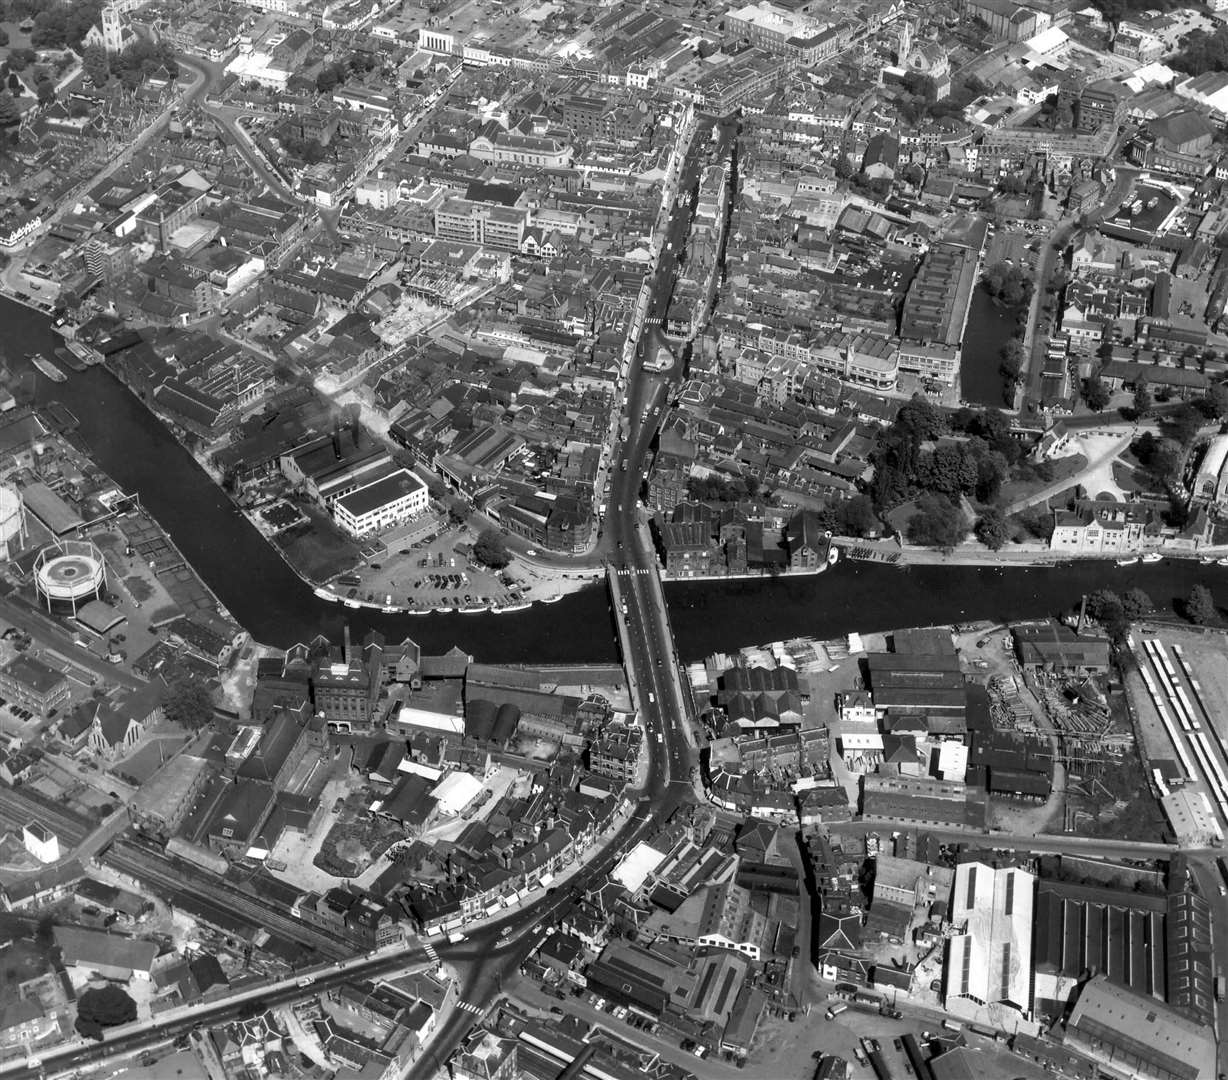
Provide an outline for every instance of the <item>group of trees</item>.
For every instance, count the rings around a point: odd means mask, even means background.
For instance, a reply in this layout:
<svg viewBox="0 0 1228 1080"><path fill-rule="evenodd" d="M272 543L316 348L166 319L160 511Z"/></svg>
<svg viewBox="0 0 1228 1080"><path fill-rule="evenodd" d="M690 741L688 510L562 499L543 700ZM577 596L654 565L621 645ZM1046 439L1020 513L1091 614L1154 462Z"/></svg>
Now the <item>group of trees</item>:
<svg viewBox="0 0 1228 1080"><path fill-rule="evenodd" d="M952 547L962 539L965 526L960 504L965 496L985 507L977 533L991 546L1002 546L1009 538L1011 527L994 508L1000 499L1003 484L1023 468L1041 480L1052 475L1051 465L1027 466L1023 460L1023 449L1010 434L1008 419L999 411L962 408L949 416L924 399L916 398L902 406L893 424L881 433L873 457L875 473L870 489L873 510L879 514L911 498L916 500L916 509L905 530L911 542L946 548ZM949 434L965 437L943 442L937 441Z"/></svg>
<svg viewBox="0 0 1228 1080"><path fill-rule="evenodd" d="M1185 0L1092 0L1092 4L1111 25L1115 26L1123 19L1131 15L1153 10L1166 12L1182 4Z"/></svg>
<svg viewBox="0 0 1228 1080"><path fill-rule="evenodd" d="M1002 380L1002 396L1003 404L1008 407L1013 407L1017 388L1022 379L1026 361L1026 353L1022 336L1015 335L1011 337L1001 349L999 355L999 374Z"/></svg>
<svg viewBox="0 0 1228 1080"><path fill-rule="evenodd" d="M1055 92L1046 97L1037 115L1037 120L1050 130L1069 130L1073 128L1075 120L1074 106L1069 96L1060 92Z"/></svg>
<svg viewBox="0 0 1228 1080"><path fill-rule="evenodd" d="M105 1028L133 1022L137 1019L137 1007L135 1001L118 985L108 984L99 988L85 990L77 1000L77 1011L76 1030L84 1037L102 1041Z"/></svg>
<svg viewBox="0 0 1228 1080"><path fill-rule="evenodd" d="M755 498L759 491L759 480L754 476L726 478L714 475L703 477L691 477L686 484L689 498L696 501L713 502L738 502L747 498Z"/></svg>
<svg viewBox="0 0 1228 1080"><path fill-rule="evenodd" d="M1123 641L1128 634L1130 622L1141 618L1155 611L1155 605L1150 596L1140 588L1133 588L1121 595L1109 589L1098 590L1087 596L1087 613L1104 627L1110 638L1116 642Z"/></svg>
<svg viewBox="0 0 1228 1080"><path fill-rule="evenodd" d="M1180 52L1165 62L1174 69L1192 75L1199 75L1207 72L1228 70L1228 25L1221 23L1213 31L1194 30L1182 39Z"/></svg>
<svg viewBox="0 0 1228 1080"><path fill-rule="evenodd" d="M104 0L77 0L69 5L58 0L11 0L4 5L5 21L22 22L32 19L33 25L30 31L30 42L35 48L58 49L70 48L79 53L84 38L92 25L98 22Z"/></svg>
<svg viewBox="0 0 1228 1080"><path fill-rule="evenodd" d="M937 94L937 86L933 78L920 72L909 71L904 76L895 94L895 106L902 120L907 123L914 124L927 120L937 120L949 117L961 117L965 108L977 97L986 92L987 86L974 76L952 82L949 93L939 101Z"/></svg>
<svg viewBox="0 0 1228 1080"><path fill-rule="evenodd" d="M1015 308L1023 306L1031 300L1033 288L1032 278L1023 268L1004 261L999 261L988 267L983 275L982 283L990 296L1004 305Z"/></svg>
<svg viewBox="0 0 1228 1080"><path fill-rule="evenodd" d="M881 530L881 525L873 503L868 495L859 494L848 499L842 500L826 507L820 514L820 521L824 529L840 536L867 537L878 534Z"/></svg>
<svg viewBox="0 0 1228 1080"><path fill-rule="evenodd" d="M183 727L188 730L197 730L206 726L212 721L214 714L214 705L212 696L206 684L200 680L181 678L171 683L163 695L162 705L166 719Z"/></svg>

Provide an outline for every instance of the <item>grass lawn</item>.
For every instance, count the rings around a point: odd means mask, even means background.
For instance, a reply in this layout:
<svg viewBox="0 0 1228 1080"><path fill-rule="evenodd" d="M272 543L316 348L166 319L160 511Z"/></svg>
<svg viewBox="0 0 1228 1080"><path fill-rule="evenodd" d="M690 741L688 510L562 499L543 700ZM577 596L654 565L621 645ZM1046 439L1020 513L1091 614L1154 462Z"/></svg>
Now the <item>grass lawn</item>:
<svg viewBox="0 0 1228 1080"><path fill-rule="evenodd" d="M0 997L6 997L10 994L15 994L15 988L18 983L41 975L48 970L47 960L41 949L32 941L22 938L18 938L0 945Z"/></svg>
<svg viewBox="0 0 1228 1080"><path fill-rule="evenodd" d="M1131 467L1121 460L1113 462L1112 468L1114 481L1122 491L1128 493L1146 490L1145 485L1141 483L1137 476L1135 469Z"/></svg>
<svg viewBox="0 0 1228 1080"><path fill-rule="evenodd" d="M1087 458L1081 454L1069 457L1061 458L1051 463L1054 471L1050 480L1012 480L1004 484L1002 490L1002 501L1009 504L1031 495L1055 483L1072 477L1087 466Z"/></svg>
<svg viewBox="0 0 1228 1080"><path fill-rule="evenodd" d="M292 530L275 541L295 568L311 581L321 582L355 567L361 560L361 552L358 546L325 515L311 507L303 507L311 521L310 525Z"/></svg>
<svg viewBox="0 0 1228 1080"><path fill-rule="evenodd" d="M149 600L154 594L154 590L147 580L138 575L133 575L124 579L124 583L129 592L136 601L143 603Z"/></svg>

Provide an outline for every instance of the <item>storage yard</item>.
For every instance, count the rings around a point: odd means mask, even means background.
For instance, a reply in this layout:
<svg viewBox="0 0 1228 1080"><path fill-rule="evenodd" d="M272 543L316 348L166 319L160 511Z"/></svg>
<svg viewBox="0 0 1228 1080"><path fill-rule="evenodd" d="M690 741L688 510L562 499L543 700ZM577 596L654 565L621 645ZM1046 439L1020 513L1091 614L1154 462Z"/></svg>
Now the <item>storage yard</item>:
<svg viewBox="0 0 1228 1080"><path fill-rule="evenodd" d="M1222 640L1191 631L1168 629L1153 631L1145 629L1133 637L1133 653L1139 667L1126 680L1151 784L1158 792L1171 828L1183 842L1217 842L1228 827L1228 742L1225 717L1228 706L1228 682L1223 671Z"/></svg>

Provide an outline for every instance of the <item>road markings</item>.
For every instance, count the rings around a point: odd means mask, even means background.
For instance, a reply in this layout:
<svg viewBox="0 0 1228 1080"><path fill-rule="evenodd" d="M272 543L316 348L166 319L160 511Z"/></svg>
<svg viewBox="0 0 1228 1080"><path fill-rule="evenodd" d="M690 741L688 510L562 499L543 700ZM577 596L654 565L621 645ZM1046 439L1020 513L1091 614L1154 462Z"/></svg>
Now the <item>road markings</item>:
<svg viewBox="0 0 1228 1080"><path fill-rule="evenodd" d="M458 1001L457 1006L474 1015L483 1015L486 1011L484 1008L465 1001Z"/></svg>
<svg viewBox="0 0 1228 1080"><path fill-rule="evenodd" d="M436 950L433 944L427 942L424 946L424 951L429 958L434 962L438 962L439 958Z"/></svg>

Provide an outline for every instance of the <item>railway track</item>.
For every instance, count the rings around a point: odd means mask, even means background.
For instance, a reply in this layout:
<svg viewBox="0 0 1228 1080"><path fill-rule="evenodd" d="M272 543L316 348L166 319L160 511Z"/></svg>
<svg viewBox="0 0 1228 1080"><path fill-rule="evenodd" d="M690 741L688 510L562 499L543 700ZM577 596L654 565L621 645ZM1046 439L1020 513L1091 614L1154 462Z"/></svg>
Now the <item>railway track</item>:
<svg viewBox="0 0 1228 1080"><path fill-rule="evenodd" d="M65 846L75 846L90 832L91 823L83 821L79 816L56 806L19 789L0 788L0 815L17 829L36 819L57 835Z"/></svg>
<svg viewBox="0 0 1228 1080"><path fill-rule="evenodd" d="M177 862L173 865L164 857L143 850L132 842L120 840L113 844L105 857L106 865L175 895L189 889L232 917L237 916L290 940L307 944L323 956L338 958L350 956L360 948L355 943L342 939L287 914L281 909L265 903L248 894L208 879L189 864Z"/></svg>

